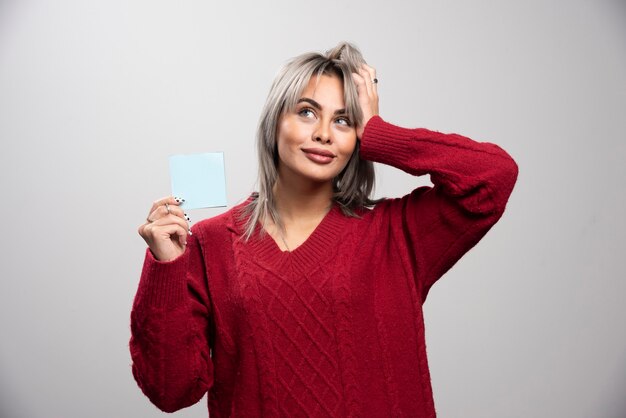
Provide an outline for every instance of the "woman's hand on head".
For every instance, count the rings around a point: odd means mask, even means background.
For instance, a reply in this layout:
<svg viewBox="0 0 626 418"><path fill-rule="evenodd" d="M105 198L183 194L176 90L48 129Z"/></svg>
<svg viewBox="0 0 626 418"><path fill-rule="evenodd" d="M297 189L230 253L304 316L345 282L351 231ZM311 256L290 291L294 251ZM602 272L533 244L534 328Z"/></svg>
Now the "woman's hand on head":
<svg viewBox="0 0 626 418"><path fill-rule="evenodd" d="M352 73L352 74L357 86L358 98L363 114L363 119L357 123L357 136L360 140L363 134L364 128L371 117L378 115L379 97L378 99L377 85L374 81L376 78L376 73L375 69L363 63L362 66L358 71L358 73Z"/></svg>
<svg viewBox="0 0 626 418"><path fill-rule="evenodd" d="M188 223L190 219L179 206L185 200L170 196L158 200L154 202L150 210L145 223L138 227L138 232L147 243L154 257L160 261L171 261L184 253L187 241L187 236L191 234Z"/></svg>

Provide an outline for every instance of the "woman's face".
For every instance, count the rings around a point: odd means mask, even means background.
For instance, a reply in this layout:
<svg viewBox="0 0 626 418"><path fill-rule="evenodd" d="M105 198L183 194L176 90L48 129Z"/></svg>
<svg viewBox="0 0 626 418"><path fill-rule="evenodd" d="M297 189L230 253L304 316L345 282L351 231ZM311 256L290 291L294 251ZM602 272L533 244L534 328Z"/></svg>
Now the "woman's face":
<svg viewBox="0 0 626 418"><path fill-rule="evenodd" d="M312 77L303 92L294 110L285 112L279 120L277 140L278 144L279 164L278 170L280 176L298 176L318 182L332 181L346 166L355 148L357 138L354 123L348 118L344 104L343 82L336 76L322 75L316 87L316 76Z"/></svg>

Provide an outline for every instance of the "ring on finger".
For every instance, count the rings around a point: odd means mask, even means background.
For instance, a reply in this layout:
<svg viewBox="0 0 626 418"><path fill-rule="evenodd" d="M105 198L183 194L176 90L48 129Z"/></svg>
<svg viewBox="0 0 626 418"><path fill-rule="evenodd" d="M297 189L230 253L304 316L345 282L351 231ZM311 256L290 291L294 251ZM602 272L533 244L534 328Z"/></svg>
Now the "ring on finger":
<svg viewBox="0 0 626 418"><path fill-rule="evenodd" d="M164 205L166 209L168 215L169 214L171 213L169 208L169 204L168 203L164 203L166 204Z"/></svg>

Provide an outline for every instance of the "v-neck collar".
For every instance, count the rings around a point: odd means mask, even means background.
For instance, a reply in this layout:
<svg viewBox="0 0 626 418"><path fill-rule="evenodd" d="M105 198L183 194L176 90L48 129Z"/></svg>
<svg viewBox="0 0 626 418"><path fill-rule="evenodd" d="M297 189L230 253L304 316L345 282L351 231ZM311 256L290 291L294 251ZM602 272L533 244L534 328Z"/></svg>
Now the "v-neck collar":
<svg viewBox="0 0 626 418"><path fill-rule="evenodd" d="M261 233L261 226L257 225L254 233L246 244L250 248L256 259L270 266L279 267L287 263L297 266L305 271L321 263L328 251L334 247L339 239L339 234L346 219L338 205L334 201L329 211L303 243L291 251L282 251L274 239L267 232ZM245 226L245 220L238 219L238 214L233 211L233 224L237 226L238 233L242 233ZM249 199L238 207L243 208L251 200Z"/></svg>

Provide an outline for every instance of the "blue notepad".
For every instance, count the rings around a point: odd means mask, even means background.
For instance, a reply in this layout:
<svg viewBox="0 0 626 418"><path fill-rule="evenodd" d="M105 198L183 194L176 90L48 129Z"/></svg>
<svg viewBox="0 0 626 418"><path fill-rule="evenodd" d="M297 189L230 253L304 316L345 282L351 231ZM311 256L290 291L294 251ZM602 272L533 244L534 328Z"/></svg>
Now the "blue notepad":
<svg viewBox="0 0 626 418"><path fill-rule="evenodd" d="M181 207L185 209L191 209L226 206L226 192L224 162L223 152L207 153L180 155L174 155L169 157L171 184L173 196L185 199Z"/></svg>

